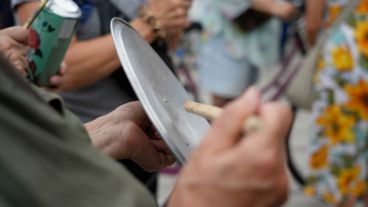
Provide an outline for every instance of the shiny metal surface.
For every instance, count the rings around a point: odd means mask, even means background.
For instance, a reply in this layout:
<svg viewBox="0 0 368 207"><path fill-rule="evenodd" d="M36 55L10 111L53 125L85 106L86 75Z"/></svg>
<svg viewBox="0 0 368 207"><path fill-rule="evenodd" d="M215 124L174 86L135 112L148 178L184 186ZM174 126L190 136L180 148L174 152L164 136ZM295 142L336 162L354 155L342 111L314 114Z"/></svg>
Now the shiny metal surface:
<svg viewBox="0 0 368 207"><path fill-rule="evenodd" d="M153 49L139 35L128 23L119 18L114 18L111 23L111 30L120 61L134 89L146 112L155 126L174 154L177 158L179 162L184 163L194 148L199 144L202 137L209 127L208 122L204 119L195 115L188 113L184 110L184 102L191 99L190 97L177 79Z"/></svg>

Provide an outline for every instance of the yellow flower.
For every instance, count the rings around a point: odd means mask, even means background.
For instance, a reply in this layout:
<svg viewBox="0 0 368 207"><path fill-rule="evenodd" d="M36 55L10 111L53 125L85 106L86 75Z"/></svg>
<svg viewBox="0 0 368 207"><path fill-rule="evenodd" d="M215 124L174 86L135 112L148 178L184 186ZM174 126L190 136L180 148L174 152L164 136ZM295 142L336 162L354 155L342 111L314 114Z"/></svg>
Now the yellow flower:
<svg viewBox="0 0 368 207"><path fill-rule="evenodd" d="M340 107L335 105L334 105L327 107L324 112L317 120L317 124L323 127L324 129L324 135L329 139L331 144L334 145L341 142L352 142L354 139L354 135L352 129L355 122L354 118L350 116L343 114Z"/></svg>
<svg viewBox="0 0 368 207"><path fill-rule="evenodd" d="M312 154L311 159L310 157L309 163L312 169L318 170L326 167L328 163L328 146L326 145L322 147L319 150Z"/></svg>
<svg viewBox="0 0 368 207"><path fill-rule="evenodd" d="M359 166L355 166L355 167L348 169L343 169L337 180L338 188L342 195L346 195L349 193L350 193L351 188L351 184L357 180L360 173L360 168Z"/></svg>
<svg viewBox="0 0 368 207"><path fill-rule="evenodd" d="M360 80L358 84L354 86L350 85L346 86L345 89L346 93L350 96L350 99L346 105L348 109L358 113L364 120L368 120L368 83L363 80Z"/></svg>
<svg viewBox="0 0 368 207"><path fill-rule="evenodd" d="M351 71L353 68L353 57L351 51L346 47L344 46L340 46L335 48L332 50L332 60L334 65L338 71L345 72Z"/></svg>
<svg viewBox="0 0 368 207"><path fill-rule="evenodd" d="M316 66L317 70L315 74L314 75L313 80L314 78L314 82L319 83L320 83L320 75L321 71L323 71L325 69L326 65L326 63L323 56L320 54L318 58L318 60Z"/></svg>
<svg viewBox="0 0 368 207"><path fill-rule="evenodd" d="M365 22L361 22L357 23L357 27L355 33L357 44L359 51L366 57L368 57L368 21L363 21Z"/></svg>
<svg viewBox="0 0 368 207"><path fill-rule="evenodd" d="M352 192L351 192L353 196L358 197L360 197L364 195L367 189L367 185L365 181L359 181L359 183L358 181L354 187L353 186Z"/></svg>
<svg viewBox="0 0 368 207"><path fill-rule="evenodd" d="M364 14L368 14L368 0L361 0L359 5L358 6L356 10L357 13Z"/></svg>
<svg viewBox="0 0 368 207"><path fill-rule="evenodd" d="M337 4L333 5L330 5L328 9L328 16L326 22L326 26L328 26L332 25L332 24L340 13L342 12L342 8L343 8L341 5Z"/></svg>
<svg viewBox="0 0 368 207"><path fill-rule="evenodd" d="M323 194L323 198L326 203L330 204L334 204L336 203L336 199L334 195L332 193L328 192L327 192Z"/></svg>
<svg viewBox="0 0 368 207"><path fill-rule="evenodd" d="M326 66L326 63L323 57L323 56L320 55L318 59L317 66L317 70L319 71L323 70Z"/></svg>
<svg viewBox="0 0 368 207"><path fill-rule="evenodd" d="M315 196L316 195L316 191L315 187L309 186L308 186L304 188L304 191L305 195L310 196Z"/></svg>

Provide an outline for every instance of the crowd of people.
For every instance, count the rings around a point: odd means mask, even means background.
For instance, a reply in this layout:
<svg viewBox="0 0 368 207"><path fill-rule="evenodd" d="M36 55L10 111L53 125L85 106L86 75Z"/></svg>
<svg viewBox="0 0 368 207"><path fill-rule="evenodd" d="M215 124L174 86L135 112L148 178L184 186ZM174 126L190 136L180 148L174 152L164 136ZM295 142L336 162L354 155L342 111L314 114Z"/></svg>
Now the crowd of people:
<svg viewBox="0 0 368 207"><path fill-rule="evenodd" d="M280 206L287 200L288 179L284 141L292 125L292 113L286 105L275 102L263 103L261 92L251 86L257 83L260 71L277 63L280 57L281 23L302 16L305 22L305 41L311 48L315 43L324 44L315 67L315 89L318 95L312 109L311 143L309 161L310 166L305 193L333 206L353 206L362 199L368 207L368 88L368 0L359 0L358 5L334 31L325 43L318 42L321 33L329 28L351 2L347 0L305 0L305 10L301 10L293 1L258 0L74 0L80 8L82 15L78 28L57 75L51 77L47 87L40 88L26 81L29 44L28 30L20 26L32 15L40 4L39 0L4 0L0 6L0 133L0 206L156 206L157 171L173 164L175 158L146 115L121 67L110 32L110 19L117 16L126 20L159 55L171 70L175 72L171 54L178 46L183 35L192 22L199 23L203 29L198 47L197 63L200 87L211 95L212 104L225 108L223 114L211 124L199 147L194 150L181 170L175 187L166 206ZM246 118L257 115L263 124L261 129L247 134L241 133L243 124ZM155 18L156 25L151 25L150 18Z"/></svg>

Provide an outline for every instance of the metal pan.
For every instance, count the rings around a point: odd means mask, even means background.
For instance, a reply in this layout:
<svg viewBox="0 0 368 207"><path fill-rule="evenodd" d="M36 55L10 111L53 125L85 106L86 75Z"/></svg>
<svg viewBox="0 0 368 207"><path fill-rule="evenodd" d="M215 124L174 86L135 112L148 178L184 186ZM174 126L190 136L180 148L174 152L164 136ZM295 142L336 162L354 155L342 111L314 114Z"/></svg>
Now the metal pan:
<svg viewBox="0 0 368 207"><path fill-rule="evenodd" d="M111 30L117 52L125 72L146 112L153 123L180 163L184 163L194 148L199 144L202 137L209 127L208 122L204 119L186 112L183 107L185 101L191 99L179 81L148 43L125 21L119 18L114 18L111 22Z"/></svg>

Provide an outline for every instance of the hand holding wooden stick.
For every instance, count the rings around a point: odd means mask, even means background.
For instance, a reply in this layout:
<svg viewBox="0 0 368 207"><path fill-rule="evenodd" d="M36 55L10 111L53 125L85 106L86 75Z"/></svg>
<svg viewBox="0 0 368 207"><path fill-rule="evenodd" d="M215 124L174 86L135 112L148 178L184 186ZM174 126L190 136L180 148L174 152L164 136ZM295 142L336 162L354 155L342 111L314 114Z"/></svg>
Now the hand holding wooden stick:
<svg viewBox="0 0 368 207"><path fill-rule="evenodd" d="M198 115L205 118L210 121L220 116L223 110L221 108L209 105L199 103L191 101L186 101L184 105L184 109L188 112ZM248 133L258 131L262 128L262 125L259 119L260 118L258 118L254 116L250 116L245 122L243 128L244 133Z"/></svg>

